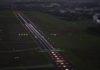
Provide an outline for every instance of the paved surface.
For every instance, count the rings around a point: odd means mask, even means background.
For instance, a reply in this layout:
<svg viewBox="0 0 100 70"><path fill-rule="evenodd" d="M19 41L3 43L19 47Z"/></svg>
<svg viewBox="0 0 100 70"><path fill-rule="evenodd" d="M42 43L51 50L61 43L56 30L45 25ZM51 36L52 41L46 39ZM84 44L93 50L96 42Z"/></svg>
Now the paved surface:
<svg viewBox="0 0 100 70"><path fill-rule="evenodd" d="M63 53L55 51L55 49L46 39L39 30L34 23L29 20L22 12L17 11L13 11L14 14L21 23L26 30L32 35L32 38L33 36L38 43L38 44L42 45L40 47L44 50L48 51L46 52L48 56L51 60L51 61L54 65L56 69L57 67L57 70L73 70L72 65L65 57L63 54Z"/></svg>

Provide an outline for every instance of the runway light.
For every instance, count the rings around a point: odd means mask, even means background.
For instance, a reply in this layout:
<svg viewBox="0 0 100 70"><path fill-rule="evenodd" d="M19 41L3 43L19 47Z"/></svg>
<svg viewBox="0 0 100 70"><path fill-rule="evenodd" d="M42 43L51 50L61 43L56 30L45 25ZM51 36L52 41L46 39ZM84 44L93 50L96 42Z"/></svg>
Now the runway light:
<svg viewBox="0 0 100 70"><path fill-rule="evenodd" d="M18 35L20 36L20 32Z"/></svg>
<svg viewBox="0 0 100 70"><path fill-rule="evenodd" d="M54 54L52 55L57 55L55 54Z"/></svg>
<svg viewBox="0 0 100 70"><path fill-rule="evenodd" d="M28 34L25 35L28 36Z"/></svg>
<svg viewBox="0 0 100 70"><path fill-rule="evenodd" d="M66 69L64 70L68 70L70 69Z"/></svg>
<svg viewBox="0 0 100 70"><path fill-rule="evenodd" d="M62 67L67 67L65 65Z"/></svg>
<svg viewBox="0 0 100 70"><path fill-rule="evenodd" d="M52 52L50 53L55 53L53 52Z"/></svg>
<svg viewBox="0 0 100 70"><path fill-rule="evenodd" d="M63 65L65 63L60 63Z"/></svg>
<svg viewBox="0 0 100 70"><path fill-rule="evenodd" d="M63 60L57 60L56 62L57 62L61 63L65 61Z"/></svg>
<svg viewBox="0 0 100 70"><path fill-rule="evenodd" d="M57 56L56 56L54 57L59 57Z"/></svg>
<svg viewBox="0 0 100 70"><path fill-rule="evenodd" d="M56 58L59 60L61 58Z"/></svg>

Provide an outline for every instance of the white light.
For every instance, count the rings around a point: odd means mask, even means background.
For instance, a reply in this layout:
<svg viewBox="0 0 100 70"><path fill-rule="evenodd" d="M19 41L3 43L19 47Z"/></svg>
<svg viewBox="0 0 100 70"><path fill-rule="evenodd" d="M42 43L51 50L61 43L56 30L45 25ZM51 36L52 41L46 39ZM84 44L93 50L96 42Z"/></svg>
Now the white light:
<svg viewBox="0 0 100 70"><path fill-rule="evenodd" d="M65 65L62 67L67 67Z"/></svg>
<svg viewBox="0 0 100 70"><path fill-rule="evenodd" d="M66 69L64 70L68 70L70 69Z"/></svg>
<svg viewBox="0 0 100 70"><path fill-rule="evenodd" d="M57 56L56 56L54 57L59 57Z"/></svg>
<svg viewBox="0 0 100 70"><path fill-rule="evenodd" d="M52 52L50 53L55 53L53 52Z"/></svg>
<svg viewBox="0 0 100 70"><path fill-rule="evenodd" d="M58 60L55 62L59 62L60 63L65 61L62 60Z"/></svg>
<svg viewBox="0 0 100 70"><path fill-rule="evenodd" d="M56 58L59 60L61 58Z"/></svg>
<svg viewBox="0 0 100 70"><path fill-rule="evenodd" d="M52 55L57 55L55 54L54 54Z"/></svg>
<svg viewBox="0 0 100 70"><path fill-rule="evenodd" d="M60 63L63 65L65 63Z"/></svg>

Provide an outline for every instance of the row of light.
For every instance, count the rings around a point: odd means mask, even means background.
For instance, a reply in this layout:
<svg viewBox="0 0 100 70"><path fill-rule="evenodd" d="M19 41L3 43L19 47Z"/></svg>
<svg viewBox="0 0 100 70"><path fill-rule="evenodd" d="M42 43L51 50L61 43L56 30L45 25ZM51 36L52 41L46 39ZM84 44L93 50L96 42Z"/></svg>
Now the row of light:
<svg viewBox="0 0 100 70"><path fill-rule="evenodd" d="M65 69L63 70L68 70L70 69L66 68L68 66L64 65L69 63L64 63L65 60L64 59L61 55L57 55L60 53L55 52L51 52L51 54L50 55L56 64L56 65L60 65L57 67L60 67L61 69L61 67ZM55 61L56 59L56 63Z"/></svg>
<svg viewBox="0 0 100 70"><path fill-rule="evenodd" d="M26 33L20 33L17 35L22 36L28 36L28 34Z"/></svg>

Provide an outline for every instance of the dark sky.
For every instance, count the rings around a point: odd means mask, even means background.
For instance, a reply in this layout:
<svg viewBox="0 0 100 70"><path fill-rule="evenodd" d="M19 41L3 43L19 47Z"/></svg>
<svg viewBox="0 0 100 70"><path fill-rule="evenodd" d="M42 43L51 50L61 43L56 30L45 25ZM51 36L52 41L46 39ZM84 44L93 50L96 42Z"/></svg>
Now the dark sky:
<svg viewBox="0 0 100 70"><path fill-rule="evenodd" d="M58 1L69 1L74 2L72 1L79 2L89 2L96 1L100 1L98 0L55 0ZM38 1L36 0L0 0L0 3L5 2L18 1ZM41 1L55 1L53 0L38 0Z"/></svg>
<svg viewBox="0 0 100 70"><path fill-rule="evenodd" d="M96 1L100 2L100 0L55 0L57 1L61 1L74 2L79 3L82 2L80 3L84 2L82 3L87 2L94 2L95 4ZM7 4L13 2L17 2L15 1L19 2L22 1L20 2L29 1L38 1L36 0L0 0L0 4ZM42 1L55 1L53 0L39 0Z"/></svg>

